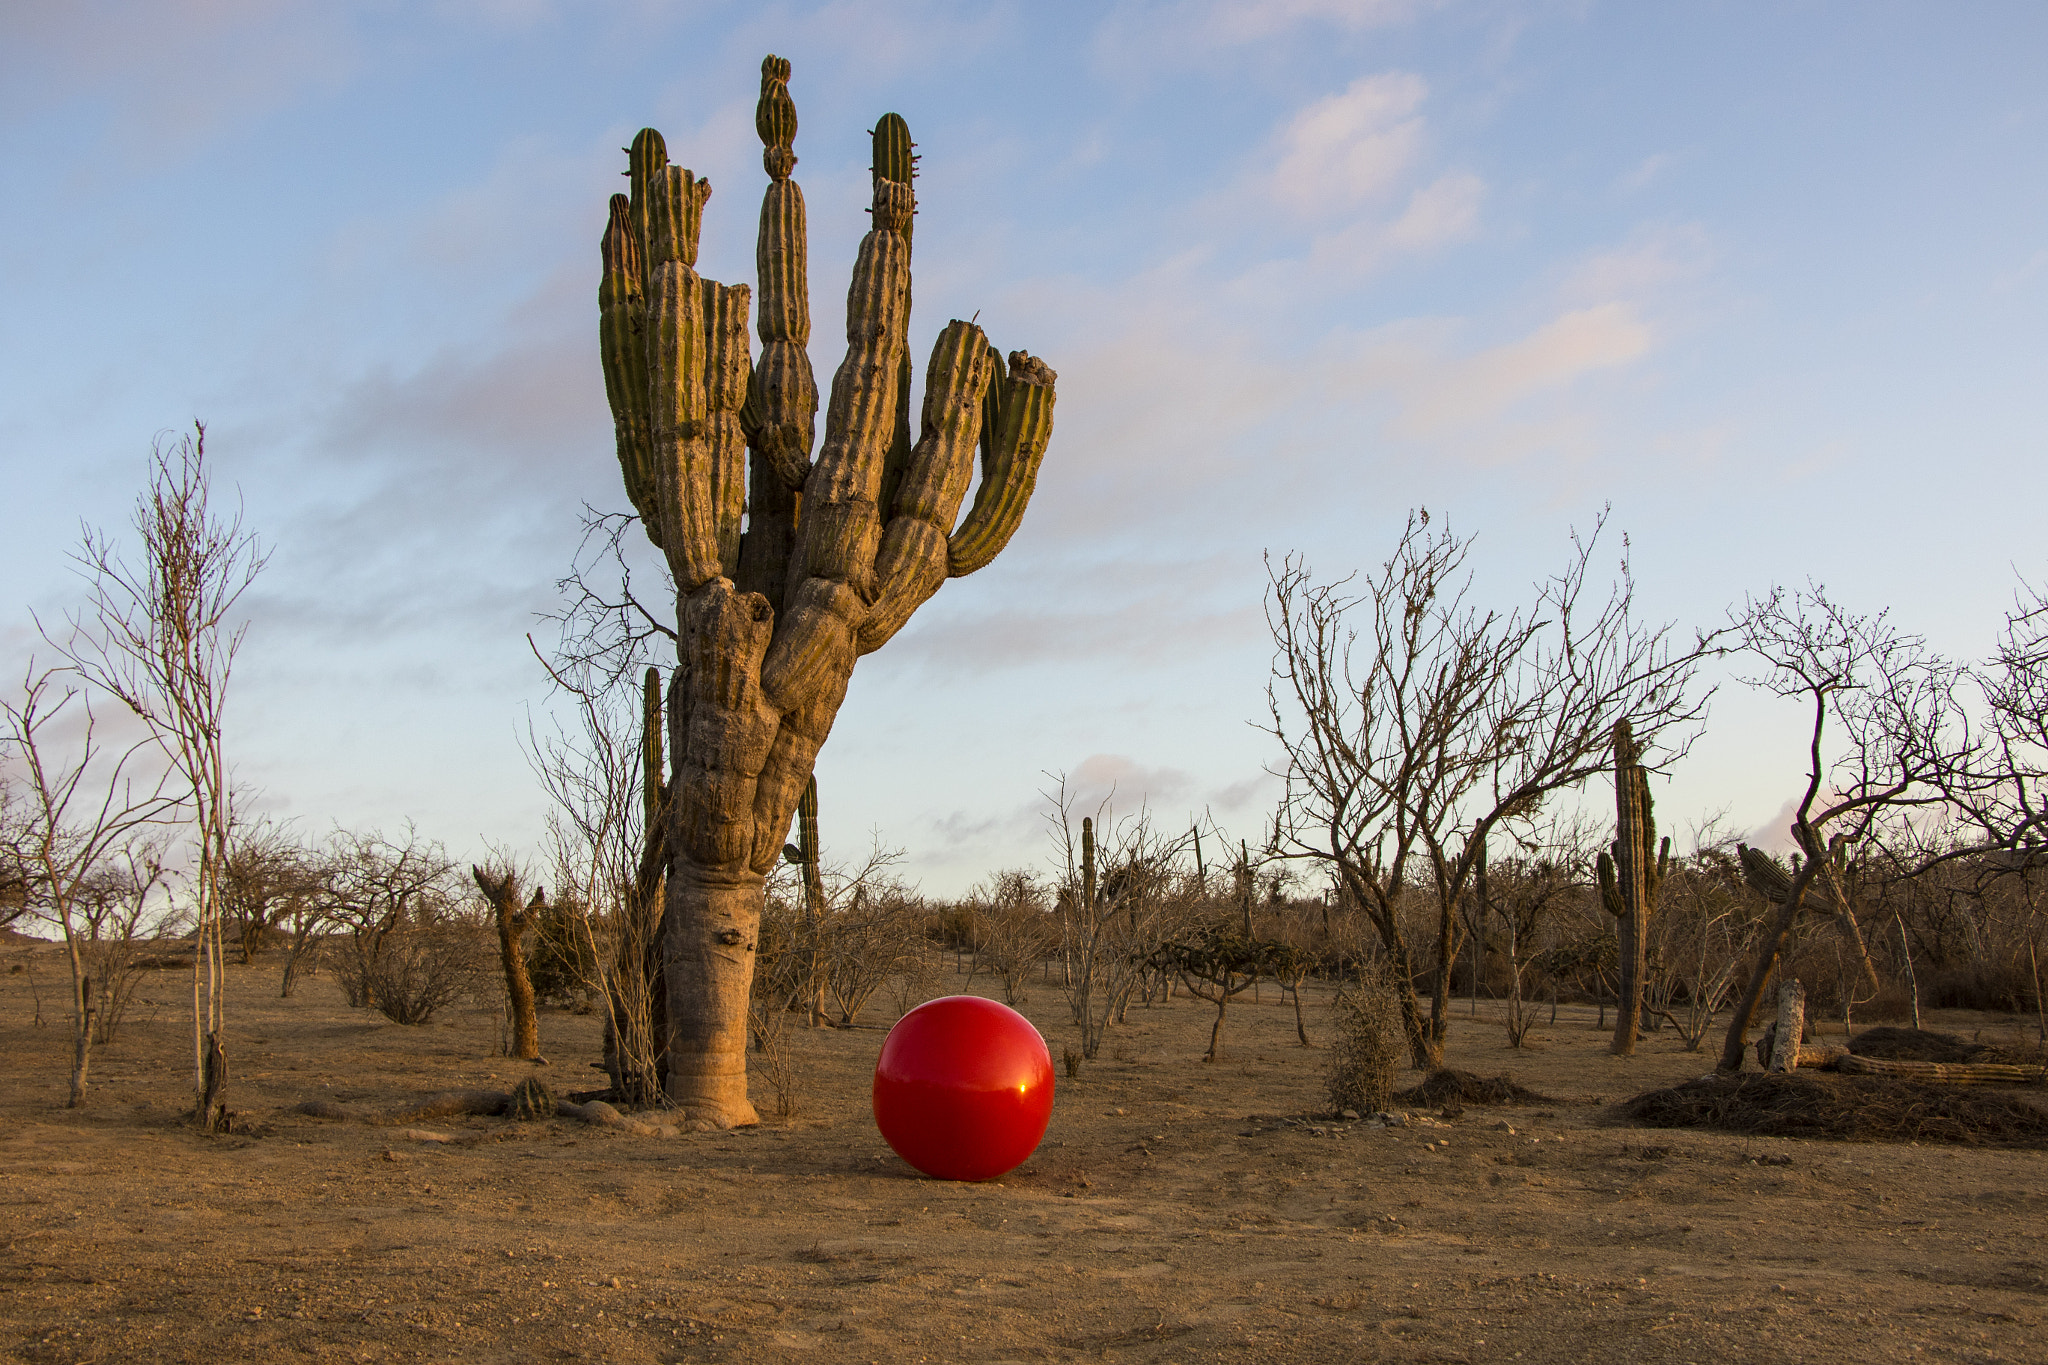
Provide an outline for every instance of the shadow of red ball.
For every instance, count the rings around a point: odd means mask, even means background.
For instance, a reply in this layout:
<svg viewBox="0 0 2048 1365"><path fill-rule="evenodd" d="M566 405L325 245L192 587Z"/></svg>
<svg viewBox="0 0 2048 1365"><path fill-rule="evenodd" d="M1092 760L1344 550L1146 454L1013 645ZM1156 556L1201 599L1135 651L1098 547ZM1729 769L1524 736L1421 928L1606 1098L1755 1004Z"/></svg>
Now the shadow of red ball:
<svg viewBox="0 0 2048 1365"><path fill-rule="evenodd" d="M885 1038L876 1066L873 1088L874 1118L885 1140L909 1165L934 1178L965 1181L989 1180L1020 1165L1035 1150L1048 1125L1054 1099L1054 1072L1046 1044L1034 1026L1016 1011L983 997L964 995L930 1000L902 1017Z"/></svg>

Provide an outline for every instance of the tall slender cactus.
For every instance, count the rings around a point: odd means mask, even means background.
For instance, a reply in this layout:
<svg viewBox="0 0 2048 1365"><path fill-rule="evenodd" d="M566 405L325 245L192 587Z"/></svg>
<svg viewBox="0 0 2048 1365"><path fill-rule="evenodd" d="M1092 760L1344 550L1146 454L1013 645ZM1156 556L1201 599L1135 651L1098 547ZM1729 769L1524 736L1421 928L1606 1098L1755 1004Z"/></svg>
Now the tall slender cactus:
<svg viewBox="0 0 2048 1365"><path fill-rule="evenodd" d="M1669 838L1659 846L1645 767L1640 762L1641 746L1635 742L1628 721L1617 721L1613 734L1618 834L1609 854L1600 854L1596 862L1604 907L1616 918L1620 981L1616 1026L1610 1050L1614 1055L1632 1055L1638 1036L1646 982L1648 926L1669 854Z"/></svg>
<svg viewBox="0 0 2048 1365"><path fill-rule="evenodd" d="M975 324L953 320L939 336L928 363L919 438L909 440L907 340L914 157L906 124L892 113L874 128L872 227L860 244L847 303L847 350L832 384L822 443L813 457L819 394L806 349L810 331L803 194L792 177L797 114L788 92L789 62L764 59L756 118L768 176L757 236L760 356L751 357L746 332L751 291L702 278L694 267L709 184L670 162L659 133L643 129L628 150L631 194L612 196L599 297L601 353L627 496L668 563L677 588L678 658L667 706L673 776L663 814L667 871L663 945L666 1095L694 1127L725 1127L757 1121L745 1087L745 1023L764 875L773 863L859 657L881 647L941 585L989 564L1019 526L1051 433L1055 374L1021 350L1004 362ZM981 481L970 510L959 520L979 444Z"/></svg>

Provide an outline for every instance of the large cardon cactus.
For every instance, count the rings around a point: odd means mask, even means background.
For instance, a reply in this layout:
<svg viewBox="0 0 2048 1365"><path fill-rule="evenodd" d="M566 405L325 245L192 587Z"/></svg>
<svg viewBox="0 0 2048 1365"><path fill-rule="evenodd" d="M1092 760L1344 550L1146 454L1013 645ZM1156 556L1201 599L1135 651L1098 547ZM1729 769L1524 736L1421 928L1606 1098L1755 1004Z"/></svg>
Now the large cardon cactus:
<svg viewBox="0 0 2048 1365"><path fill-rule="evenodd" d="M859 656L882 646L944 582L990 563L1019 525L1051 432L1054 372L1021 351L1004 363L975 324L955 320L940 333L927 366L920 435L911 442L907 392L914 156L904 120L890 113L874 129L872 228L861 242L847 299L847 353L833 379L822 444L812 458L819 393L810 367L804 199L792 176L796 122L786 59L765 59L756 116L768 178L757 239L759 357L749 354L749 289L705 279L694 268L708 184L669 162L659 133L643 129L629 150L632 195L612 197L600 297L602 359L626 490L649 535L665 554L677 588L678 656L667 700L672 774L663 814L667 872L662 944L665 1091L691 1124L719 1128L756 1121L745 1088L746 1011L763 887ZM979 446L981 482L970 511L956 526Z"/></svg>

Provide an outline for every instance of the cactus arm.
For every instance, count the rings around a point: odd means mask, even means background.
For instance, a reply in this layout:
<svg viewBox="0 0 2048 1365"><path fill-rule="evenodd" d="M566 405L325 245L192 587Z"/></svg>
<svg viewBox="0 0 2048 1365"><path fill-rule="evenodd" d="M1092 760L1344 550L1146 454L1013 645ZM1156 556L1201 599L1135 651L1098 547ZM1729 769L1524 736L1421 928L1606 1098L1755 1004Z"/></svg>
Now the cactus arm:
<svg viewBox="0 0 2048 1365"><path fill-rule="evenodd" d="M982 479L966 521L948 539L948 576L961 577L987 566L1006 545L1020 523L1052 432L1056 374L1042 362L1021 351L1011 353L1007 374L991 386L998 394L990 406L996 421L984 444Z"/></svg>
<svg viewBox="0 0 2048 1365"><path fill-rule="evenodd" d="M876 564L877 598L860 627L857 643L860 654L869 653L885 644L947 579L947 531L954 523L972 475L974 453L986 391L994 374L994 354L977 326L954 319L935 344L928 369L921 434L899 487Z"/></svg>
<svg viewBox="0 0 2048 1365"><path fill-rule="evenodd" d="M806 211L802 191L791 175L797 160L792 148L798 118L787 88L790 62L772 55L764 60L755 123L764 145L763 162L771 180L763 198L756 251L757 277L760 295L757 324L763 347L749 394L747 415L754 446L789 490L801 489L809 472L819 395L807 351L811 330L808 302Z"/></svg>
<svg viewBox="0 0 2048 1365"><path fill-rule="evenodd" d="M909 405L913 362L906 346L899 363L894 432L883 463L878 505L886 517L912 458ZM914 183L916 156L906 123L898 113L885 114L872 131L872 176L875 184L887 178L904 184ZM906 255L910 252L914 230L914 217L902 229ZM906 324L911 308L911 284L906 280L904 302Z"/></svg>
<svg viewBox="0 0 2048 1365"><path fill-rule="evenodd" d="M1608 852L1601 852L1596 857L1596 874L1599 886L1602 905L1606 912L1618 919L1624 916L1624 908L1616 876L1614 861Z"/></svg>
<svg viewBox="0 0 2048 1365"><path fill-rule="evenodd" d="M660 158L658 134L635 139L632 173L636 190L645 197L643 253L646 297L646 343L652 411L652 442L663 546L680 593L688 594L712 579L737 573L745 495L744 433L739 418L751 367L745 332L751 290L703 279L694 268L702 213L711 185Z"/></svg>
<svg viewBox="0 0 2048 1365"><path fill-rule="evenodd" d="M788 88L790 62L770 54L763 62L755 126L764 145L763 162L770 180L762 202L756 252L759 297L757 328L762 344L742 414L751 456L748 528L742 547L738 584L742 591L759 592L776 605L784 601L789 557L794 545L800 491L810 471L819 394L807 350L811 327L808 298L806 210L802 192L790 175L797 161L792 145L799 121Z"/></svg>
<svg viewBox="0 0 2048 1365"><path fill-rule="evenodd" d="M643 334L645 318L640 241L627 195L613 195L601 249L604 267L599 294L601 358L608 402L614 417L617 452L628 497L651 538L659 546L659 519L652 454L648 383Z"/></svg>
<svg viewBox="0 0 2048 1365"><path fill-rule="evenodd" d="M792 603L807 579L824 577L853 587L864 603L873 599L872 571L881 528L877 504L882 463L893 434L899 363L905 342L908 254L902 233L913 206L911 187L898 181L878 180L872 210L873 226L860 245L847 304L847 352L833 380L823 447L804 488L789 590Z"/></svg>
<svg viewBox="0 0 2048 1365"><path fill-rule="evenodd" d="M910 184L878 176L875 184L872 227L860 245L848 298L846 355L834 377L823 446L803 490L782 615L761 678L772 703L786 710L800 709L831 684L843 691L844 673L857 657L855 634L875 597L875 563L882 531L877 505L882 464L893 433L909 274L908 253L903 234L915 203Z"/></svg>

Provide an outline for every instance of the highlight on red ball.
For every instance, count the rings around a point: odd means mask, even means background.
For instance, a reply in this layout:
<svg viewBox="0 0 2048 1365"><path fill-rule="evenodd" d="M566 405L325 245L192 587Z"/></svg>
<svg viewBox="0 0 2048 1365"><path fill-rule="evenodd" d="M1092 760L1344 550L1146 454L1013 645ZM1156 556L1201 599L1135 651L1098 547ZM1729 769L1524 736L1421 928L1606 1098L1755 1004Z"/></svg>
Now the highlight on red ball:
<svg viewBox="0 0 2048 1365"><path fill-rule="evenodd" d="M1049 1051L1035 1027L1017 1011L982 997L959 994L930 1001L902 1016L885 1039L876 1066L872 1095L876 1123L886 1141L908 1164L936 1179L975 1181L991 1179L1019 1166L1037 1148L1050 1120L1054 1095L1054 1073Z"/></svg>

